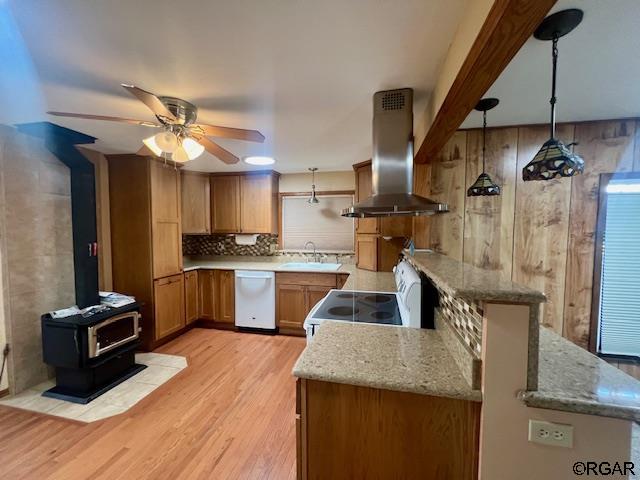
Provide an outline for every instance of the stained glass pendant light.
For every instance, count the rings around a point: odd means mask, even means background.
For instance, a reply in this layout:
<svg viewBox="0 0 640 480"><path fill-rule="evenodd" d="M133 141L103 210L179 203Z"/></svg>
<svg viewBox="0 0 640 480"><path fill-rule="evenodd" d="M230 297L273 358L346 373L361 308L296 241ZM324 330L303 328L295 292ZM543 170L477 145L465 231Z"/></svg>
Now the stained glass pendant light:
<svg viewBox="0 0 640 480"><path fill-rule="evenodd" d="M467 196L489 196L500 195L500 188L489 176L485 171L486 130L487 123L486 118L486 112L498 105L499 101L497 98L486 98L480 100L476 106L475 110L483 112L482 148L482 172L472 186L467 191Z"/></svg>
<svg viewBox="0 0 640 480"><path fill-rule="evenodd" d="M312 189L310 198L306 201L310 204L317 204L320 202L319 201L316 195L315 176L315 172L319 169L315 167L313 167L308 169L308 170L312 172Z"/></svg>
<svg viewBox="0 0 640 480"><path fill-rule="evenodd" d="M555 129L556 115L555 107L556 103L556 87L558 48L558 39L572 31L581 21L583 17L582 9L566 9L546 17L534 33L534 38L545 41L552 41L552 90L550 102L551 106L550 131L550 139L545 142L533 159L523 168L522 175L524 181L537 180L548 180L558 177L570 177L583 172L584 168L584 160L573 152L570 148L557 138Z"/></svg>

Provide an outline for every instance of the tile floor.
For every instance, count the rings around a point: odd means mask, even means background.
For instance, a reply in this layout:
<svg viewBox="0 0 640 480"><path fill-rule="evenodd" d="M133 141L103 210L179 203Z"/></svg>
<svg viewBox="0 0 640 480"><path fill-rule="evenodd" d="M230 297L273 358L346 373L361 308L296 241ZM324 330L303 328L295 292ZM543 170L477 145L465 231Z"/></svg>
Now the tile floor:
<svg viewBox="0 0 640 480"><path fill-rule="evenodd" d="M41 383L15 396L0 400L0 404L88 423L123 413L188 366L186 357L156 353L141 353L136 355L136 362L147 366L147 368L115 387L88 404L83 405L41 396L42 392L54 386L53 380Z"/></svg>

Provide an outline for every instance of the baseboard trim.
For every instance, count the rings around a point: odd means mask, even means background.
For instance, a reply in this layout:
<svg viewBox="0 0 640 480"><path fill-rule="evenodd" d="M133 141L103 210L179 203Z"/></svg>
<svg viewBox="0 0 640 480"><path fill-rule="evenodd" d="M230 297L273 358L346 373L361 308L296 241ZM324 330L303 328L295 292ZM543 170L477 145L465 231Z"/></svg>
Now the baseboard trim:
<svg viewBox="0 0 640 480"><path fill-rule="evenodd" d="M0 390L0 398L2 398L9 395L9 388Z"/></svg>

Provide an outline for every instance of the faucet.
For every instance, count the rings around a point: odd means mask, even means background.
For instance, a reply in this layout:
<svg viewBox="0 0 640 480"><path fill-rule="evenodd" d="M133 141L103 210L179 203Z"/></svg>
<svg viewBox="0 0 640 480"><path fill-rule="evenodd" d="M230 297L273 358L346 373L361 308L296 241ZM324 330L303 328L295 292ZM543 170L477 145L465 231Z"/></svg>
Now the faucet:
<svg viewBox="0 0 640 480"><path fill-rule="evenodd" d="M316 251L316 247L313 241L307 241L304 245L303 249L307 250L307 247L309 244L313 246L313 254L314 262L317 263L318 263L318 256ZM307 264L309 262L308 258L307 260Z"/></svg>

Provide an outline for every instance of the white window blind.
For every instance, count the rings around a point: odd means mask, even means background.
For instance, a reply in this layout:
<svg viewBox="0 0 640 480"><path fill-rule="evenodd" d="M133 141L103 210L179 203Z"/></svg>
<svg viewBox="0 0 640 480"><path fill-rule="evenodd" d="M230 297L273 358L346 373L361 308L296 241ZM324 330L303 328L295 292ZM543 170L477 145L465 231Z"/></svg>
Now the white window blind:
<svg viewBox="0 0 640 480"><path fill-rule="evenodd" d="M600 296L599 349L601 353L610 354L640 356L640 179L611 180L607 187L606 220L603 245Z"/></svg>
<svg viewBox="0 0 640 480"><path fill-rule="evenodd" d="M284 250L303 250L306 242L313 241L317 250L334 251L354 251L354 219L341 216L341 210L352 205L353 195L324 195L318 197L320 204L309 204L307 196L285 196L282 200L282 245Z"/></svg>

